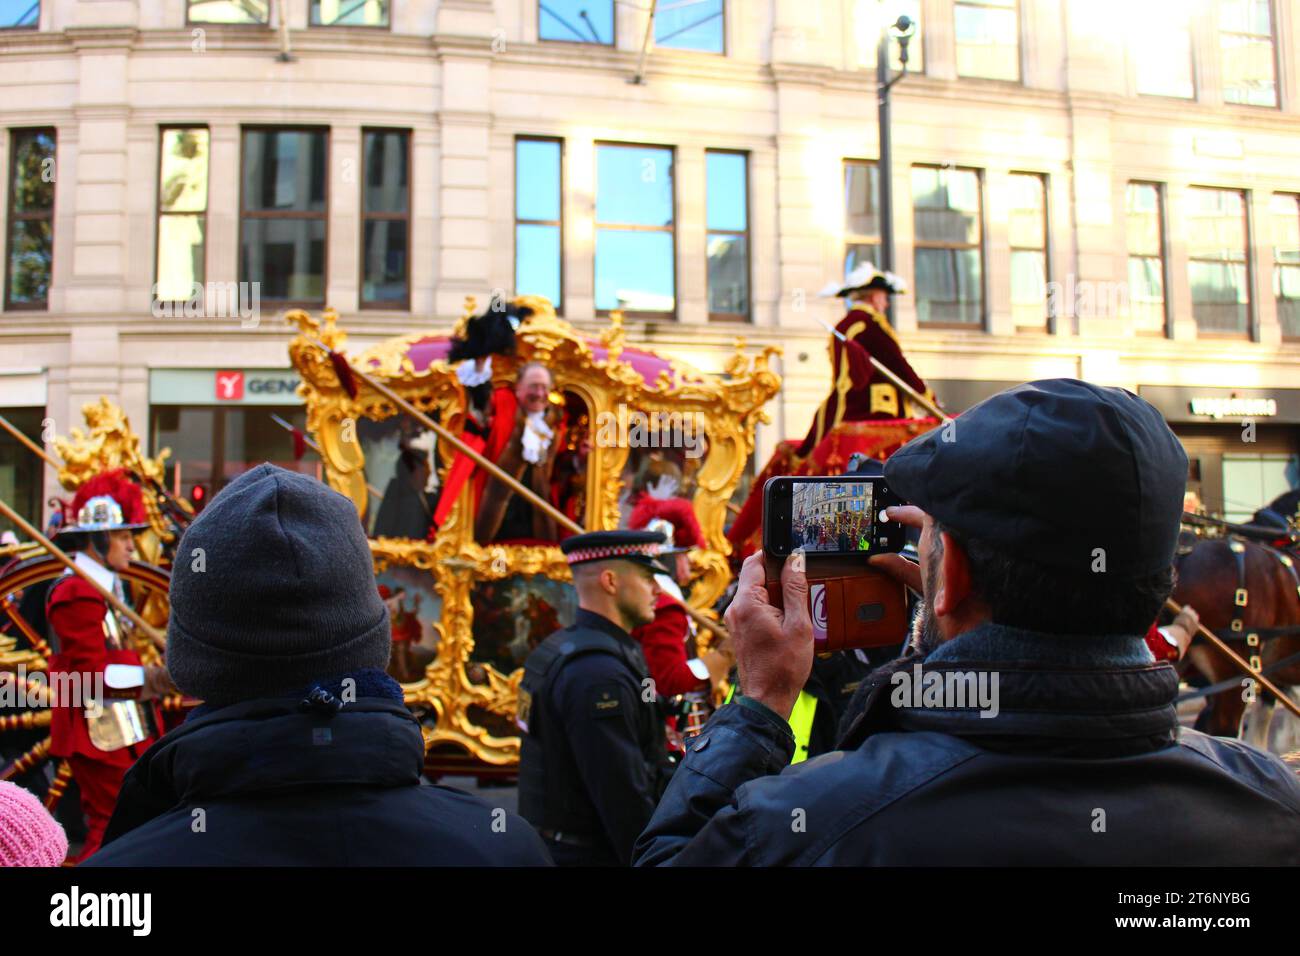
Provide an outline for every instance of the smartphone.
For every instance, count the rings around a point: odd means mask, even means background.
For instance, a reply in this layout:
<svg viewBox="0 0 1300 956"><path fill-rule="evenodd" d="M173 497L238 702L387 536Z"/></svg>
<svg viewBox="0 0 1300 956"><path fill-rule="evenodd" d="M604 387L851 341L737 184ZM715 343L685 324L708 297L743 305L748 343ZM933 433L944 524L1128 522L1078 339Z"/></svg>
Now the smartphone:
<svg viewBox="0 0 1300 956"><path fill-rule="evenodd" d="M782 476L769 479L764 487L762 546L765 554L782 559L801 547L808 556L843 557L853 555L865 556L902 549L906 543L905 530L901 524L885 519L884 508L905 503L891 491L884 477L825 476L811 477Z"/></svg>

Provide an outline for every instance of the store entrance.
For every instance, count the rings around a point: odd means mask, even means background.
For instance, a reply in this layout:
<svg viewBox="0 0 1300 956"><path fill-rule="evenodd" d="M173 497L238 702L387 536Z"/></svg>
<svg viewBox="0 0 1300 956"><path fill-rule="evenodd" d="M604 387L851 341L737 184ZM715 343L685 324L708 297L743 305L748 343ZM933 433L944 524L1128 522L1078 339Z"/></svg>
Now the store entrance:
<svg viewBox="0 0 1300 956"><path fill-rule="evenodd" d="M306 450L300 459L295 460L295 441L293 435L276 422L272 416L276 416L305 432L305 411L300 405L286 406L262 405L235 407L204 405L155 405L151 410L150 433L151 454L157 455L161 448L168 447L172 451L166 463L168 488L172 493L188 498L199 511L212 497L240 474L264 462L320 478L322 464L314 452Z"/></svg>
<svg viewBox="0 0 1300 956"><path fill-rule="evenodd" d="M1189 458L1188 491L1195 492L1205 513L1235 522L1248 522L1254 512L1290 489L1300 485L1300 430L1294 426L1256 426L1252 437L1239 422L1218 424L1188 424L1175 426L1175 430ZM1251 436L1255 441L1242 440Z"/></svg>

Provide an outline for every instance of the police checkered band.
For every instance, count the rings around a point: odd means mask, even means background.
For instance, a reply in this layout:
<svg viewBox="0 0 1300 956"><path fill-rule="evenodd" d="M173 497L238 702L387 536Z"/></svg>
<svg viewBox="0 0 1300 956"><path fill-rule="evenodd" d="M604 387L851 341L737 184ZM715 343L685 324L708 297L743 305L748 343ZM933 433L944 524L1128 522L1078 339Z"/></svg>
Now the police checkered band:
<svg viewBox="0 0 1300 956"><path fill-rule="evenodd" d="M566 555L569 564L575 564L589 561L639 555L655 558L661 554L663 547L660 543L651 542L642 544L615 545L575 550Z"/></svg>

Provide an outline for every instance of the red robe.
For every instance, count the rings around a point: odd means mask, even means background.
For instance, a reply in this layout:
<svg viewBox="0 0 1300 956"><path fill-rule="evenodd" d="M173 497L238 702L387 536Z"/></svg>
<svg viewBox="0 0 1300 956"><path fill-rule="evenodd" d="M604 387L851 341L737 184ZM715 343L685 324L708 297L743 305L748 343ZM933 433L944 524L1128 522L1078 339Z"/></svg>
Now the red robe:
<svg viewBox="0 0 1300 956"><path fill-rule="evenodd" d="M885 316L859 302L835 327L846 338L844 342L837 336L832 336L832 391L820 408L808 433L797 452L798 457L805 458L840 422L906 418L905 395L871 364L870 358L875 358L917 392L929 398L933 397L923 380L916 374L903 354L895 332Z"/></svg>
<svg viewBox="0 0 1300 956"><path fill-rule="evenodd" d="M661 593L657 600L654 620L633 630L632 635L639 643L658 694L670 697L705 688L709 685L694 675L687 664L686 641L689 631L689 619L682 605L668 593Z"/></svg>
<svg viewBox="0 0 1300 956"><path fill-rule="evenodd" d="M125 772L158 738L153 736L140 743L109 752L99 750L91 740L83 707L58 706L51 708L51 755L67 758L81 794L81 804L88 823L87 838L75 862L83 860L97 851L114 808ZM142 665L141 659L134 650L111 647L103 626L108 606L98 591L82 578L70 573L52 585L47 601L47 619L59 642L59 652L50 658L51 687L69 687L69 683L56 683L59 674L80 674L90 682L110 664ZM155 704L146 705L154 708L155 726L164 726ZM93 686L82 686L82 696L93 692Z"/></svg>
<svg viewBox="0 0 1300 956"><path fill-rule="evenodd" d="M50 659L51 684L58 674L82 674L84 680L93 680L93 675L102 673L109 664L141 665L142 661L134 650L111 648L103 626L108 606L96 589L77 575L70 574L61 578L51 587L47 602L47 618L59 642L59 652ZM100 751L92 742L83 708L62 706L52 708L50 753L60 758L77 754L105 764L127 768L154 742L155 738L112 752ZM92 689L83 686L83 694Z"/></svg>

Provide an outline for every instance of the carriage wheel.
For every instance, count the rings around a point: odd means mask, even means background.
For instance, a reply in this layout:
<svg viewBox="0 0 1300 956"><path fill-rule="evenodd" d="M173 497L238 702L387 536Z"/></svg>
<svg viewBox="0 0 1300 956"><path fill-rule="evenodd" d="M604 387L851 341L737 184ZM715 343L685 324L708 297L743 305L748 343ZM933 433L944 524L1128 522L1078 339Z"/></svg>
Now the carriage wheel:
<svg viewBox="0 0 1300 956"><path fill-rule="evenodd" d="M32 675L46 673L52 650L45 638L46 628L43 611L29 619L19 609L20 598L25 590L60 577L67 569L53 557L43 554L12 561L0 570L0 681L25 681L25 696L41 698L45 687L39 679L33 681ZM150 624L165 630L168 609L167 598L169 575L165 569L140 562L133 562L128 570L120 574L132 603ZM0 714L0 743L7 735L49 728L53 713L43 703L25 710ZM46 736L0 769L0 779L9 779L42 766L49 758L50 737ZM46 808L53 810L64 790L71 775L66 761L60 761L46 799ZM143 635L133 638L135 648L146 663L156 663L162 658L157 649ZM182 709L181 696L175 695L162 701L163 709L169 711Z"/></svg>

